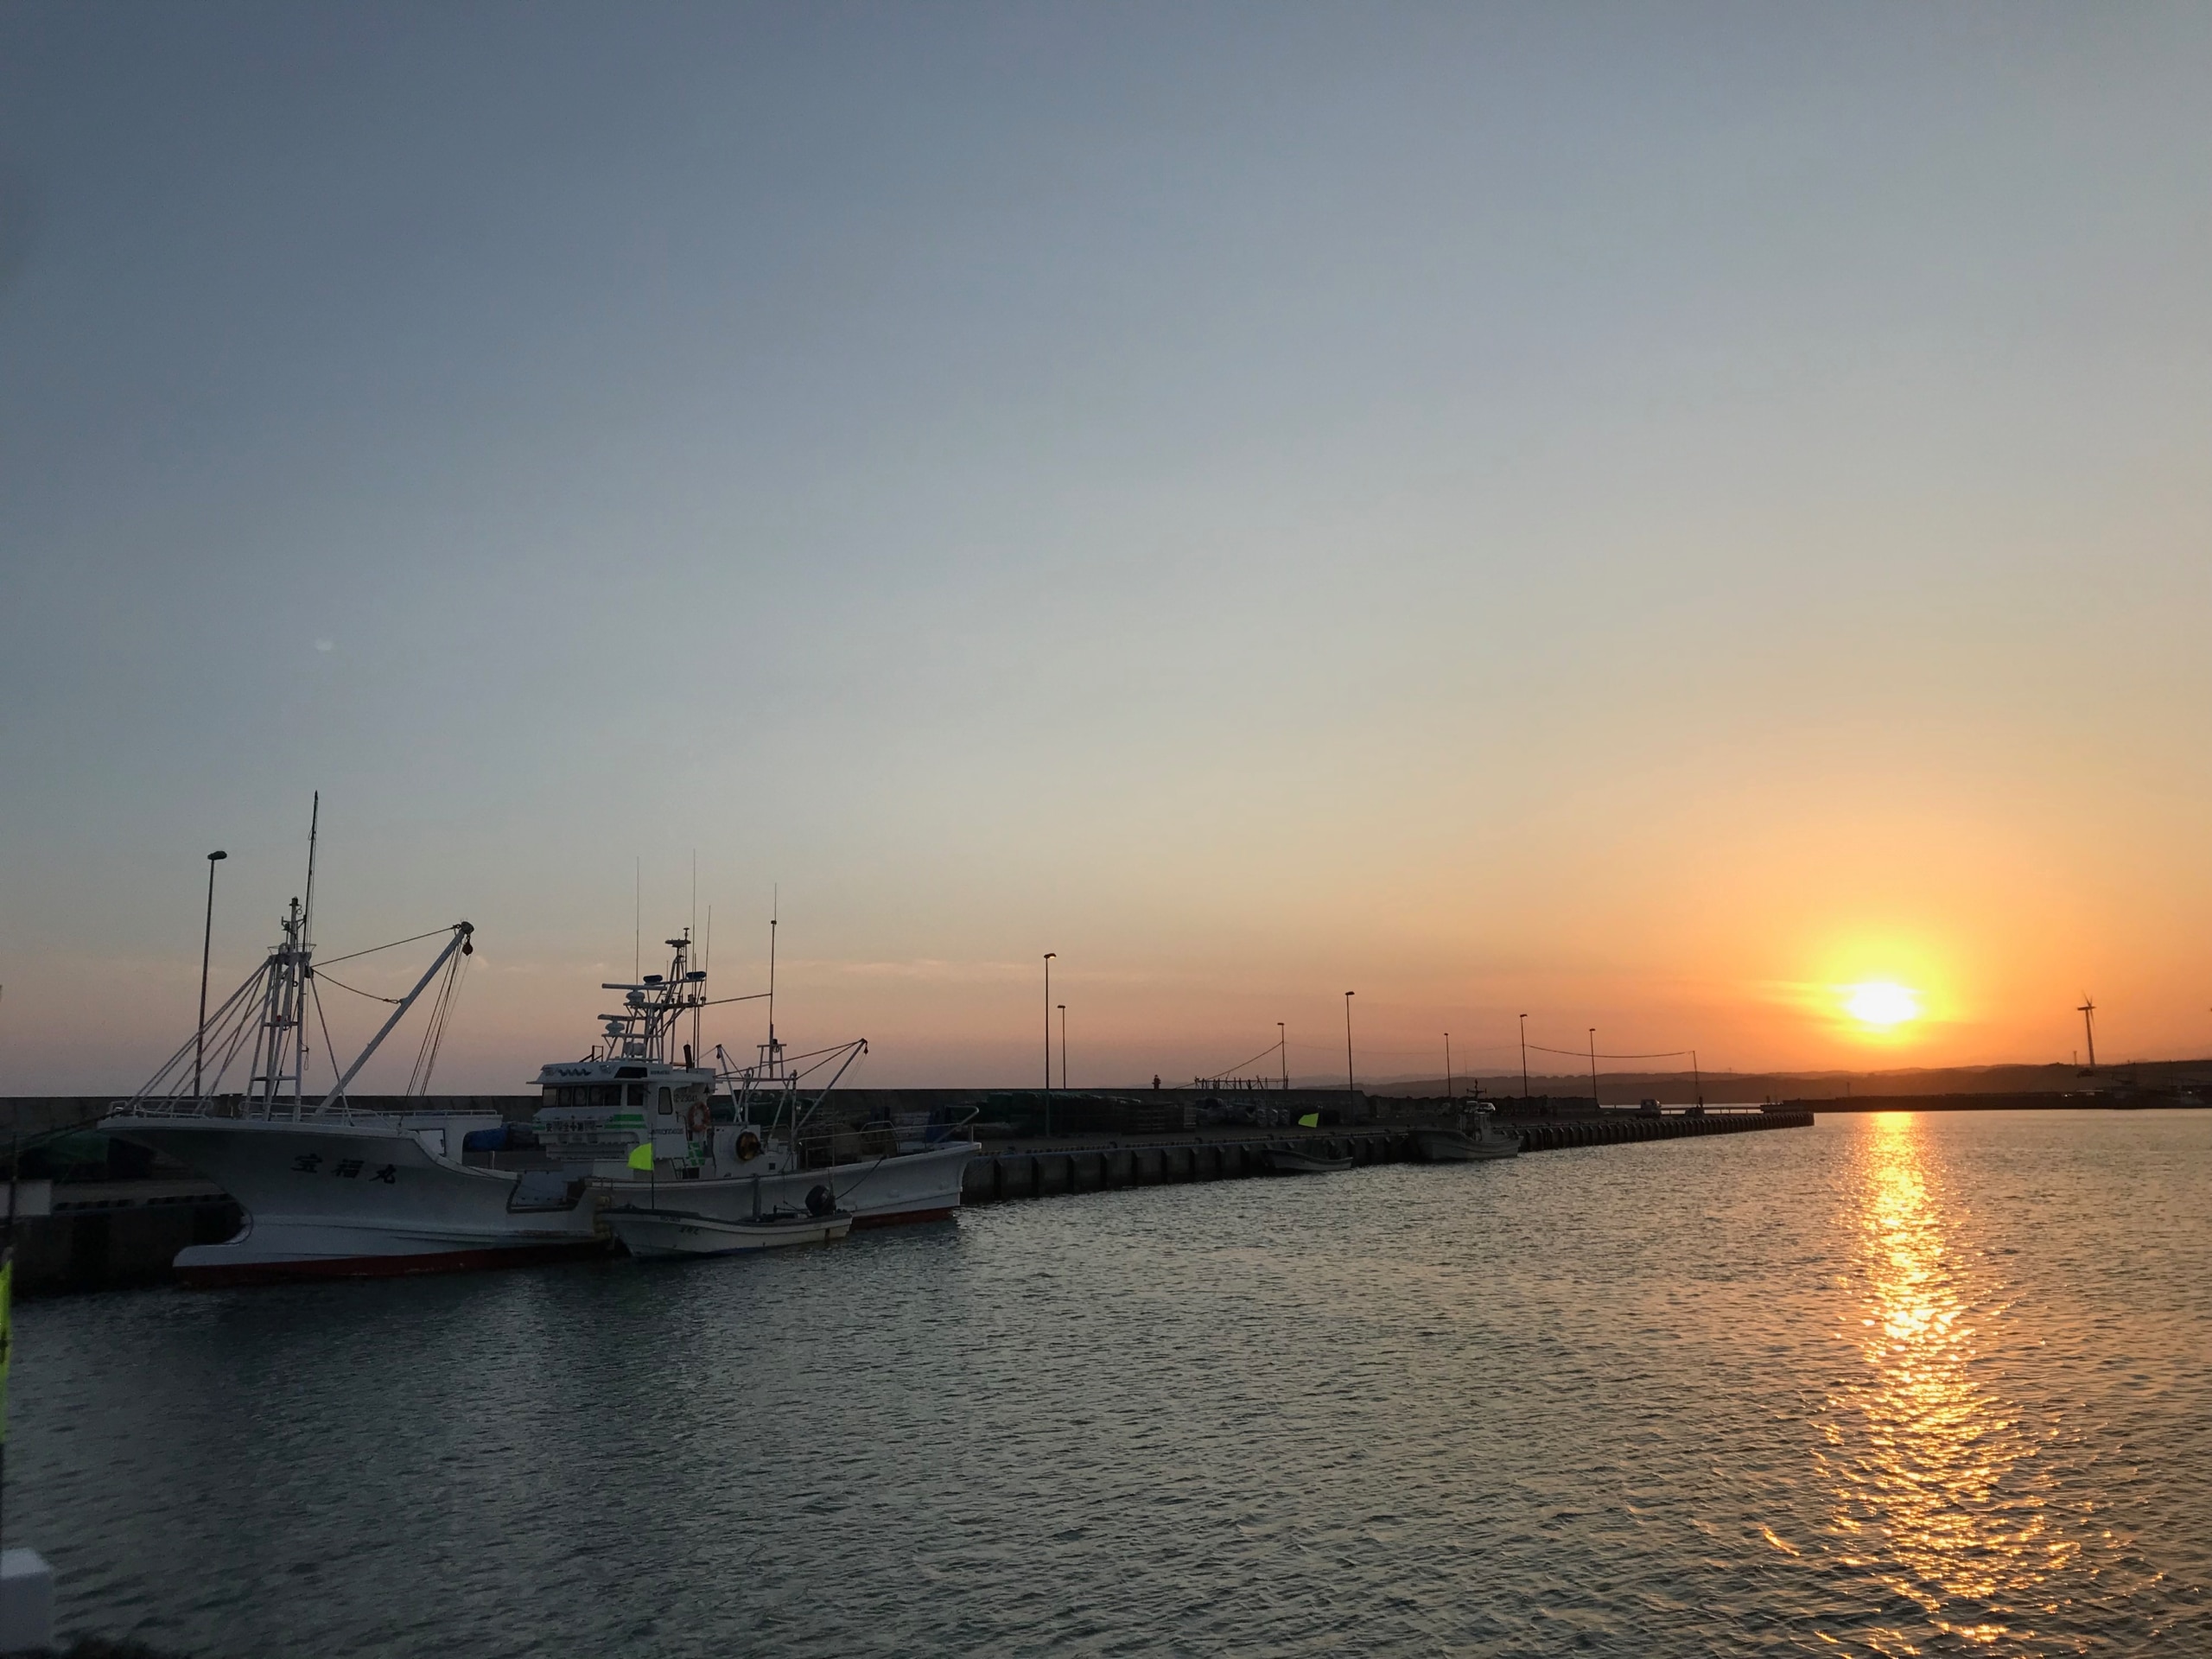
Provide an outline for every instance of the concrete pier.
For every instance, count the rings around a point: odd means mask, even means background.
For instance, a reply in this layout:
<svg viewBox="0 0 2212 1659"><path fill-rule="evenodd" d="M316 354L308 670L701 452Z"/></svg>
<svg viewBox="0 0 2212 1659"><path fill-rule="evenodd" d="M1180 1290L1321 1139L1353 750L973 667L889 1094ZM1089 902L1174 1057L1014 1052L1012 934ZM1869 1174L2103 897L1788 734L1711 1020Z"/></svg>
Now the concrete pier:
<svg viewBox="0 0 2212 1659"><path fill-rule="evenodd" d="M1266 1132L1250 1136L1177 1139L1132 1143L1061 1145L1049 1142L988 1151L969 1163L963 1175L963 1200L965 1205L1245 1178L1265 1173L1264 1154L1289 1147L1331 1158L1349 1158L1357 1166L1421 1160L1413 1131L1395 1127ZM1656 1114L1607 1112L1580 1117L1505 1122L1508 1128L1520 1135L1523 1154L1813 1126L1810 1110L1770 1110Z"/></svg>
<svg viewBox="0 0 2212 1659"><path fill-rule="evenodd" d="M14 1231L16 1294L25 1297L169 1282L175 1255L189 1244L221 1243L235 1235L241 1223L241 1208L218 1187L192 1179L55 1185L47 1214L34 1214L28 1205Z"/></svg>

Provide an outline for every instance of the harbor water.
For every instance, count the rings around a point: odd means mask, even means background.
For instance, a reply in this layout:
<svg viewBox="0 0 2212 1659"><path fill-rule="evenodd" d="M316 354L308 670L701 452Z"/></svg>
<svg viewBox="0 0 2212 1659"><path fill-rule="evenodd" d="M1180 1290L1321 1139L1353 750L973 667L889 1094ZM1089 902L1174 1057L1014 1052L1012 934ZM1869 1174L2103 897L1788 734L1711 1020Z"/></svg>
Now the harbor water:
<svg viewBox="0 0 2212 1659"><path fill-rule="evenodd" d="M10 1402L6 1539L39 1547L59 1573L58 1626L215 1656L1065 1654L2117 1654L2212 1651L2212 1113L2044 1113L1836 1116L1815 1129L1007 1204L823 1248L674 1267L611 1262L431 1280L61 1299L21 1308Z"/></svg>

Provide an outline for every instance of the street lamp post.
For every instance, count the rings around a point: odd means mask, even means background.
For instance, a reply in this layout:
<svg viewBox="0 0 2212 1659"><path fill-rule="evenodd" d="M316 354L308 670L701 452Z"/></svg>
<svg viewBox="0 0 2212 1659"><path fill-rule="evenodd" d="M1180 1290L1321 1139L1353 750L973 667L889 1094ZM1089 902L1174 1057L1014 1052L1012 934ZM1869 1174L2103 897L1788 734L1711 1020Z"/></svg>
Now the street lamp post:
<svg viewBox="0 0 2212 1659"><path fill-rule="evenodd" d="M1279 1058L1281 1061L1282 1086L1287 1094L1289 1086L1287 1076L1287 1035L1284 1022L1278 1021L1279 1037Z"/></svg>
<svg viewBox="0 0 2212 1659"><path fill-rule="evenodd" d="M1351 1014L1351 1001L1354 993L1348 989L1344 994L1345 1004L1347 1052L1347 1075L1348 1096L1352 1103L1357 1101L1353 1057Z"/></svg>
<svg viewBox="0 0 2212 1659"><path fill-rule="evenodd" d="M1599 1104L1594 1047L1594 1027L1588 1028L1593 1108Z"/></svg>
<svg viewBox="0 0 2212 1659"><path fill-rule="evenodd" d="M204 1030L207 1015L207 999L212 938L212 912L216 863L226 858L226 851L219 849L207 854L208 880L206 918L203 933L203 960L199 1005L199 1024L195 1030L194 1048L194 1103L201 1098L204 1051Z"/></svg>
<svg viewBox="0 0 2212 1659"><path fill-rule="evenodd" d="M1045 985L1045 1132L1047 1136L1051 1135L1052 1049L1052 1005L1050 984L1050 964L1056 956L1056 952L1046 952L1043 957Z"/></svg>
<svg viewBox="0 0 2212 1659"><path fill-rule="evenodd" d="M1069 1088L1066 1031L1066 1005L1059 1003L1057 1007L1060 1016L1060 1034L1061 1064L1060 1087L1064 1092Z"/></svg>
<svg viewBox="0 0 2212 1659"><path fill-rule="evenodd" d="M1520 1024L1521 1067L1522 1073L1524 1102L1529 1095L1525 1025L1528 1014L1524 1013L1519 1015Z"/></svg>
<svg viewBox="0 0 2212 1659"><path fill-rule="evenodd" d="M1445 1052L1446 1065L1446 1098L1448 1102L1453 1096L1452 1070L1448 1031L1443 1033Z"/></svg>

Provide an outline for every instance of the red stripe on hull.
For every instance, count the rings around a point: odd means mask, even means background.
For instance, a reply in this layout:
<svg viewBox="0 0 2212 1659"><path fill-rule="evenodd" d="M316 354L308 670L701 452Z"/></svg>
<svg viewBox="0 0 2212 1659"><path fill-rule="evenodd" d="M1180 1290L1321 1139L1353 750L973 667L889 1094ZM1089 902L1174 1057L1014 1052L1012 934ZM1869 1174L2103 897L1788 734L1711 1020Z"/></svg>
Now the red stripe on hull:
<svg viewBox="0 0 2212 1659"><path fill-rule="evenodd" d="M855 1230L948 1219L957 1212L958 1205L944 1207L874 1216L856 1216L854 1224Z"/></svg>
<svg viewBox="0 0 2212 1659"><path fill-rule="evenodd" d="M179 1283L191 1288L208 1288L310 1280L375 1278L501 1268L606 1255L611 1247L605 1241L591 1240L563 1243L405 1255L182 1266L175 1268Z"/></svg>

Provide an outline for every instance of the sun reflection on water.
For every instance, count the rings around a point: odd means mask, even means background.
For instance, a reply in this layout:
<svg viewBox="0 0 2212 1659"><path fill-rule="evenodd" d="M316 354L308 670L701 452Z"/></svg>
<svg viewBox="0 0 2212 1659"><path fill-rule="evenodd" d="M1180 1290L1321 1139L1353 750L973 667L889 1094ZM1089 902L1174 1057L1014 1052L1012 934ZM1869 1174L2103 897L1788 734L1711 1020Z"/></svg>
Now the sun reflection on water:
<svg viewBox="0 0 2212 1659"><path fill-rule="evenodd" d="M1927 1165L1916 1119L1907 1114L1881 1114L1871 1121L1858 1190L1858 1263L1864 1295L1855 1338L1866 1370L1840 1389L1826 1416L1827 1446L1815 1455L1837 1505L1834 1519L1845 1560L1921 1607L1932 1630L1998 1650L2017 1650L2037 1641L2024 1620L2046 1607L2050 1582L2079 1551L2059 1528L2036 1461L2037 1444L2018 1412L1977 1382L1974 1288L1950 1247L1942 1194ZM1860 1636L1879 1653L1919 1653L1910 1634L1886 1621Z"/></svg>

